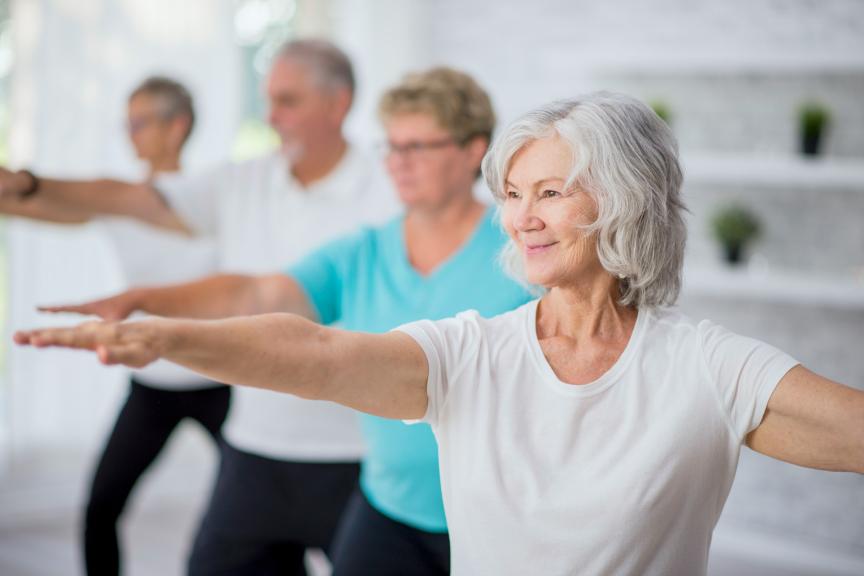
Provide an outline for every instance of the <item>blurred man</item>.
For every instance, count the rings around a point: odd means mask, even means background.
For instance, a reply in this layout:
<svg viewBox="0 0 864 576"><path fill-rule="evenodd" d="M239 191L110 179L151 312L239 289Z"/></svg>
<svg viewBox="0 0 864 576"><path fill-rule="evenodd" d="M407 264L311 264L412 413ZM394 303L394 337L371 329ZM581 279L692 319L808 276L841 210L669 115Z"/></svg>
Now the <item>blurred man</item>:
<svg viewBox="0 0 864 576"><path fill-rule="evenodd" d="M353 101L354 75L348 57L332 44L317 39L288 42L277 53L267 79L270 123L281 139L281 151L245 163L224 165L196 178L157 178L151 183L131 183L108 180L77 182L43 179L27 171L0 173L1 205L21 205L37 200L54 205L72 205L81 211L126 216L170 230L214 238L222 272L264 273L292 264L311 249L364 223L381 221L394 213L396 201L378 168L345 140L341 127ZM304 551L310 547L327 549L344 505L356 483L363 447L354 413L329 402L316 402L250 389L235 395L226 426L219 475L190 559L191 574L304 574Z"/></svg>

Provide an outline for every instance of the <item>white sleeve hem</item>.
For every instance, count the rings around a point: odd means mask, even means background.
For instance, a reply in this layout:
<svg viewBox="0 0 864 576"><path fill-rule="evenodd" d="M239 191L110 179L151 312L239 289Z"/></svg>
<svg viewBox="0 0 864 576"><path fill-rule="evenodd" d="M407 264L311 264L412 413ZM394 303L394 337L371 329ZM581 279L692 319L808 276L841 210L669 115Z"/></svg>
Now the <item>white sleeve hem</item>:
<svg viewBox="0 0 864 576"><path fill-rule="evenodd" d="M423 417L419 419L406 419L402 421L408 425L422 423L433 424L437 417L437 406L435 400L434 388L440 377L440 363L437 351L431 340L420 325L416 324L410 324L399 327L393 330L402 332L411 337L421 348L426 356L428 368L427 385L427 408Z"/></svg>

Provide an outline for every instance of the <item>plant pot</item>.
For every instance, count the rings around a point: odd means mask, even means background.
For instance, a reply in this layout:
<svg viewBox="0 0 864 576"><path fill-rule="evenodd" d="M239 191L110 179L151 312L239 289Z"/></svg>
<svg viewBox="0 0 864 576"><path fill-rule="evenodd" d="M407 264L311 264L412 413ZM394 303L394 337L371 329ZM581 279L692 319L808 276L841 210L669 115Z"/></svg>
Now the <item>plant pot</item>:
<svg viewBox="0 0 864 576"><path fill-rule="evenodd" d="M822 131L815 131L813 132L806 132L802 134L801 141L801 153L806 156L819 156Z"/></svg>
<svg viewBox="0 0 864 576"><path fill-rule="evenodd" d="M723 249L725 262L733 266L739 266L743 261L743 251L742 246L738 244L732 245L724 245Z"/></svg>

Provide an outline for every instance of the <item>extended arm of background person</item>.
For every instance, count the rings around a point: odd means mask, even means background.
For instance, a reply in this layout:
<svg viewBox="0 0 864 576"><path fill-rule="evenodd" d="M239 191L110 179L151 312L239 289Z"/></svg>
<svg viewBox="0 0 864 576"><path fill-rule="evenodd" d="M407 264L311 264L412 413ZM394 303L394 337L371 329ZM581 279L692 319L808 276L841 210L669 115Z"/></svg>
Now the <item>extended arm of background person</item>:
<svg viewBox="0 0 864 576"><path fill-rule="evenodd" d="M68 207L61 207L55 203L47 202L41 198L37 197L21 200L11 196L1 196L0 201L0 215L12 216L47 222L62 224L82 224L88 222L91 218L91 214Z"/></svg>
<svg viewBox="0 0 864 576"><path fill-rule="evenodd" d="M276 312L289 312L317 321L317 315L299 284L290 277L283 274L256 276L222 274L187 283L157 287L135 288L111 297L82 304L40 307L41 311L54 313L67 312L99 316L107 320L121 320L137 311L159 316L210 319L254 315Z"/></svg>
<svg viewBox="0 0 864 576"><path fill-rule="evenodd" d="M749 447L768 456L803 466L828 470L857 472L864 474L864 392L842 385L820 376L801 366L797 366L788 372L779 383L770 399L762 423L748 435L747 442Z"/></svg>
<svg viewBox="0 0 864 576"><path fill-rule="evenodd" d="M333 401L364 412L388 418L419 419L425 414L427 402L426 385L428 374L428 365L422 349L412 338L403 333L367 334L327 328L293 314L269 314L210 321L159 319L120 323L92 322L72 328L43 329L15 333L15 342L39 347L56 346L94 350L103 363L141 367L161 357L191 369L217 381L287 392L306 398Z"/></svg>
<svg viewBox="0 0 864 576"><path fill-rule="evenodd" d="M168 205L159 193L149 183L134 183L107 179L74 181L38 178L38 191L34 196L22 199L19 195L33 184L32 177L24 171L13 172L0 167L0 211L7 213L5 207L39 201L40 205L37 213L48 216L45 220L58 222L66 212L89 218L98 215L111 215L135 218L151 225L178 232L190 234L190 230L182 220ZM39 217L33 214L26 217Z"/></svg>

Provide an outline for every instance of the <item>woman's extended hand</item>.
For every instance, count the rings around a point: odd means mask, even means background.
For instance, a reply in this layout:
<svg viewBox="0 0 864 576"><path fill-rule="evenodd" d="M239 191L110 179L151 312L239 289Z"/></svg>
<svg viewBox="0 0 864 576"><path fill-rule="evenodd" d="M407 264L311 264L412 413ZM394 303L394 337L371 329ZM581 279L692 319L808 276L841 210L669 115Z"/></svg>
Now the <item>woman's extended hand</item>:
<svg viewBox="0 0 864 576"><path fill-rule="evenodd" d="M87 322L75 327L63 328L49 328L19 331L14 334L13 339L18 345L27 345L39 348L56 347L90 350L96 352L101 363L108 365L122 364L134 368L141 368L158 359L160 355L153 329L158 320L149 320L140 322Z"/></svg>
<svg viewBox="0 0 864 576"><path fill-rule="evenodd" d="M68 305L42 306L37 308L40 312L53 313L72 313L97 316L107 321L122 321L138 309L138 291L130 290L113 296L80 304Z"/></svg>

